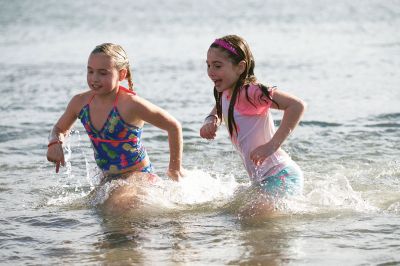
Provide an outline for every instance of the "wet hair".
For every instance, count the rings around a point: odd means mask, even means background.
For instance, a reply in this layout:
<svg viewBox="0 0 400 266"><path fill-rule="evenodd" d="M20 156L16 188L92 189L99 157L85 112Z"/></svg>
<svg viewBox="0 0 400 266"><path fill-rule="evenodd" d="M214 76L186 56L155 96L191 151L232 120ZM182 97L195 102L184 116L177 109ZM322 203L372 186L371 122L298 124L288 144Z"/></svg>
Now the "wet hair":
<svg viewBox="0 0 400 266"><path fill-rule="evenodd" d="M95 47L91 53L92 54L99 53L103 53L106 55L111 57L114 61L116 67L118 71L122 69L127 69L127 74L126 78L128 82L129 89L133 91L133 88L132 73L130 69L130 65L128 57L125 51L120 45L111 43L104 43Z"/></svg>
<svg viewBox="0 0 400 266"><path fill-rule="evenodd" d="M228 112L228 127L231 137L233 133L234 128L237 134L237 127L233 116L235 104L239 93L241 93L241 88L244 87L246 98L252 105L256 106L250 99L248 95L248 89L251 84L256 84L257 79L254 73L255 63L252 53L246 41L238 35L228 35L218 39L217 41L211 44L210 48L216 48L223 52L234 65L238 65L242 61L244 61L246 65L245 71L240 75L233 89ZM214 96L216 103L217 116L222 120L222 105L221 100L222 96L222 92L218 92L214 86ZM259 100L267 101L267 98L277 104L271 97L270 92L266 86L262 84L257 84L262 92ZM222 40L235 50L229 49L218 44L218 40Z"/></svg>

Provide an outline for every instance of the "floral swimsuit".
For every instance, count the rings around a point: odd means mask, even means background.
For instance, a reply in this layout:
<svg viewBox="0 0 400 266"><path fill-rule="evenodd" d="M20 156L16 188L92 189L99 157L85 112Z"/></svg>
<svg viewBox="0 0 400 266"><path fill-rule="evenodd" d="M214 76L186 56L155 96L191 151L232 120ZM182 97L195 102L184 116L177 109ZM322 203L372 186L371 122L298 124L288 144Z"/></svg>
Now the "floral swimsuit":
<svg viewBox="0 0 400 266"><path fill-rule="evenodd" d="M111 111L103 127L99 130L95 129L90 120L90 110L89 106L95 95L92 96L87 104L83 107L78 116L86 130L94 149L94 154L96 162L99 168L105 172L115 173L122 170L127 169L141 162L147 157L147 153L141 141L142 128L130 125L123 120L117 109L118 96L121 91L136 95L134 92L120 86ZM150 161L149 163L135 171L147 172L151 173L153 169Z"/></svg>

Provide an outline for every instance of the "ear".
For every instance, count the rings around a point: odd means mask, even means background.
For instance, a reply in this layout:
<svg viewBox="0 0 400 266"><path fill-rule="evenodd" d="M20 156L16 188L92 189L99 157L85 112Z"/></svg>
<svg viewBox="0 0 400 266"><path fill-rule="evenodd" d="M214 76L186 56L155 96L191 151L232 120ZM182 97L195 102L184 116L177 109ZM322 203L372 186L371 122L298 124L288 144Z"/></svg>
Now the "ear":
<svg viewBox="0 0 400 266"><path fill-rule="evenodd" d="M243 59L242 62L241 60L237 66L238 66L237 70L238 68L238 74L241 75L246 69L246 65L247 65L245 61Z"/></svg>
<svg viewBox="0 0 400 266"><path fill-rule="evenodd" d="M123 68L124 69L119 70L119 81L122 81L126 79L127 73L127 69Z"/></svg>

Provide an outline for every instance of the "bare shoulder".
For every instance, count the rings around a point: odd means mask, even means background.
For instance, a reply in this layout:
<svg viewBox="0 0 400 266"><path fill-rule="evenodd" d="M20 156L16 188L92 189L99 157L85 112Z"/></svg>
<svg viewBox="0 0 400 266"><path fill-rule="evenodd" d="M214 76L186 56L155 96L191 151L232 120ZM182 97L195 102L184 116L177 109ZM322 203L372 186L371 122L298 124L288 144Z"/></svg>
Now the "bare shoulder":
<svg viewBox="0 0 400 266"><path fill-rule="evenodd" d="M129 111L141 111L144 109L156 107L151 102L140 96L135 93L136 94L132 94L126 93L124 94L122 94L120 100L124 107L123 106L124 110L126 108L131 110Z"/></svg>
<svg viewBox="0 0 400 266"><path fill-rule="evenodd" d="M74 95L70 101L67 108L71 111L76 114L78 114L83 107L87 104L92 96L92 92L91 91L87 91L85 92L84 92Z"/></svg>
<svg viewBox="0 0 400 266"><path fill-rule="evenodd" d="M72 97L66 109L59 119L56 124L56 127L60 129L63 133L69 130L79 115L80 112L83 107L87 102L90 96L90 91L87 92L81 93L80 93Z"/></svg>
<svg viewBox="0 0 400 266"><path fill-rule="evenodd" d="M144 123L146 115L149 111L150 102L139 96L135 93L123 93L119 95L117 107L122 118L128 123L135 126L142 127Z"/></svg>
<svg viewBox="0 0 400 266"><path fill-rule="evenodd" d="M160 122L170 121L174 120L165 110L152 103L148 100L136 94L122 94L122 96L118 101L118 109L124 120L129 123L135 125L139 126L146 122L162 128L165 126Z"/></svg>

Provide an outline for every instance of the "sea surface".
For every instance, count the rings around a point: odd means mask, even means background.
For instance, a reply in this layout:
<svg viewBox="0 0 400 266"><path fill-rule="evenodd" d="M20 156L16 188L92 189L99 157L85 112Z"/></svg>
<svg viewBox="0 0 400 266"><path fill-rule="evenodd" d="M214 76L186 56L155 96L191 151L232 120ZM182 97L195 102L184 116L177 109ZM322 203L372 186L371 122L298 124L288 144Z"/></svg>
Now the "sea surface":
<svg viewBox="0 0 400 266"><path fill-rule="evenodd" d="M237 1L145 0L133 1L0 0L0 265L308 265L400 265L400 0L320 0L259 0ZM105 214L100 206L113 187L103 187L104 194L90 201L88 195L100 183L88 137L78 120L65 147L68 164L56 175L53 165L46 160L47 136L72 96L87 89L86 66L89 53L97 45L105 42L119 43L125 48L131 61L135 85L138 94L168 111L182 123L184 139L184 165L189 174L179 183L170 182L165 174L169 156L166 132L149 125L144 126L143 140L158 174L164 181L149 190L143 208L121 216ZM252 49L256 64L255 72L259 80L302 98L309 105L303 119L283 147L305 172L304 195L279 203L279 216L248 223L238 218L238 212L251 196L239 197L237 191L245 191L250 185L244 167L230 142L225 128L221 127L215 140L207 141L199 138L199 130L205 117L213 106L212 85L206 74L206 52L213 39L234 33L245 38ZM278 126L283 113L272 111Z"/></svg>

